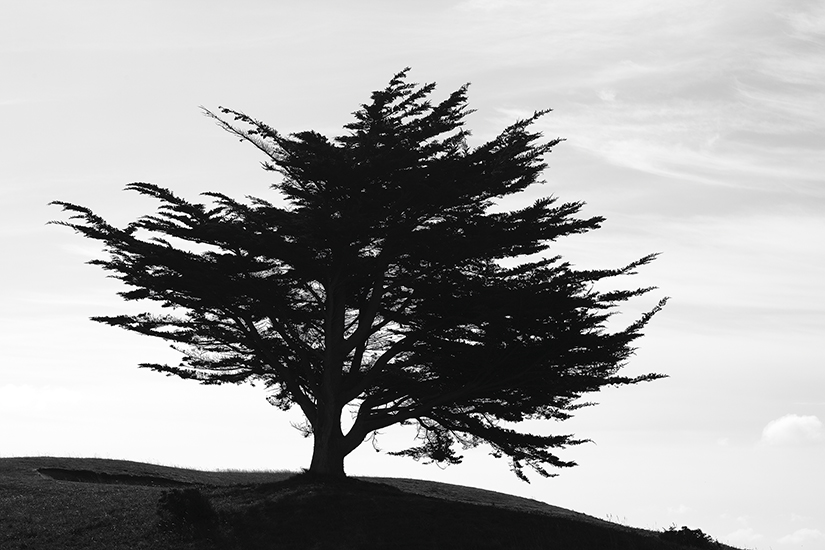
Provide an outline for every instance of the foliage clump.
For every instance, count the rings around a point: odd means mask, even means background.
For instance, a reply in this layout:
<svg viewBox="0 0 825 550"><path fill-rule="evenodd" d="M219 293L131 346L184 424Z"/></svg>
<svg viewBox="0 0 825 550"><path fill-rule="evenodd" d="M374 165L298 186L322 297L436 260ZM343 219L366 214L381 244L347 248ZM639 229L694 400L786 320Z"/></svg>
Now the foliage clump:
<svg viewBox="0 0 825 550"><path fill-rule="evenodd" d="M680 530L673 525L658 535L661 539L694 548L717 548L720 546L718 542L708 535L702 532L701 529L691 529L686 526L682 526Z"/></svg>
<svg viewBox="0 0 825 550"><path fill-rule="evenodd" d="M184 489L175 489L163 492L158 501L157 514L160 518L161 526L167 529L176 531L194 538L206 538L212 535L216 525L217 515L207 497L198 488L188 488Z"/></svg>

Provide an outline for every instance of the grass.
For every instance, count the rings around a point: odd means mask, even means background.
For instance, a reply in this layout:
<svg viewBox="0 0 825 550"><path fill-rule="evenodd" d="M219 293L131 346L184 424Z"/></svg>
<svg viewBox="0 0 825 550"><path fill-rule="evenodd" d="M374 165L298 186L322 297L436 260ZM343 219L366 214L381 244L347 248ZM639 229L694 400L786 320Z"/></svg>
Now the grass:
<svg viewBox="0 0 825 550"><path fill-rule="evenodd" d="M660 533L627 527L528 499L471 488L419 480L386 478L353 478L340 482L330 482L290 472L201 471L109 459L33 457L0 459L0 548L5 550L98 549L114 550L211 549L438 549L647 550L681 550L693 548L690 540L665 540ZM731 548L714 544L711 548Z"/></svg>

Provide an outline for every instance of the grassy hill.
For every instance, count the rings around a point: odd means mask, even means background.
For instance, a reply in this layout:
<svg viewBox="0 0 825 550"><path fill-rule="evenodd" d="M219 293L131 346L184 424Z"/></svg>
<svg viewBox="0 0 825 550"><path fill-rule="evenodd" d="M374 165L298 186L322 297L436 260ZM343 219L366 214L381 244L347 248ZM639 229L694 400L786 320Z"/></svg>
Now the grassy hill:
<svg viewBox="0 0 825 550"><path fill-rule="evenodd" d="M630 528L529 499L479 489L411 479L379 478L354 478L334 483L288 472L206 472L118 460L39 457L0 459L0 546L3 550L130 549L428 549L659 550L730 547L689 539L686 545L662 538L662 533Z"/></svg>

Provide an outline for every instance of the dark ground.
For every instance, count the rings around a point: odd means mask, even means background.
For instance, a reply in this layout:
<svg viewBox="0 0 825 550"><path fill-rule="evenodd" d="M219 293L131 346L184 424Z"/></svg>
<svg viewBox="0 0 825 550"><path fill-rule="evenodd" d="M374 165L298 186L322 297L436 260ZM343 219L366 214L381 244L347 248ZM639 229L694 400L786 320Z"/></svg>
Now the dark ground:
<svg viewBox="0 0 825 550"><path fill-rule="evenodd" d="M0 459L0 546L3 550L98 549L419 549L668 550L730 547L691 540L692 545L680 545L663 539L661 533L626 527L532 500L471 488L410 479L366 478L333 482L287 472L204 472L116 460L41 457Z"/></svg>

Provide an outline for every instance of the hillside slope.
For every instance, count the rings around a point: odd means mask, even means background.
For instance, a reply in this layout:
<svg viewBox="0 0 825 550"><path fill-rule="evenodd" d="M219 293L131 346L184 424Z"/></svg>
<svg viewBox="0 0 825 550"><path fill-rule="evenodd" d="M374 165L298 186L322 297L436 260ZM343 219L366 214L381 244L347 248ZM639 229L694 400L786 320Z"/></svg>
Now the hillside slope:
<svg viewBox="0 0 825 550"><path fill-rule="evenodd" d="M96 549L316 549L431 548L581 550L597 549L672 550L691 548L662 540L658 533L622 526L537 501L489 491L434 482L391 478L362 478L333 483L287 472L206 472L118 460L39 457L0 459L0 548L5 550Z"/></svg>

